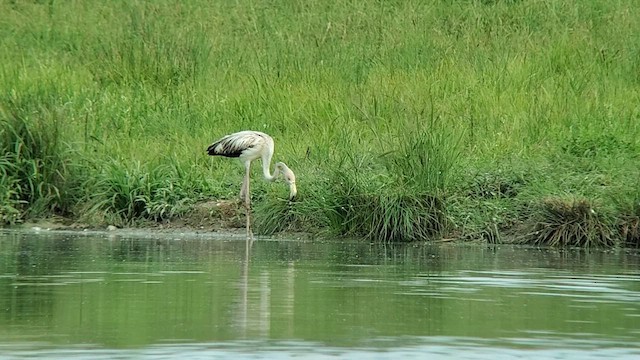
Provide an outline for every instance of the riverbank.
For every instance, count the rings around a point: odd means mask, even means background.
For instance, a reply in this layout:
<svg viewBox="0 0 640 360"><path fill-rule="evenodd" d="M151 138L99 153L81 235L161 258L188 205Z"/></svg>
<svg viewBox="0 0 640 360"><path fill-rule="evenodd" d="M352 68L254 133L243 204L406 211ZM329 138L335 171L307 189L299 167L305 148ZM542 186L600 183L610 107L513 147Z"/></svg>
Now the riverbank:
<svg viewBox="0 0 640 360"><path fill-rule="evenodd" d="M638 221L628 222L619 222L617 228L600 221L593 210L583 203L574 204L575 208L567 208L568 204L554 203L546 210L550 212L556 211L556 217L548 216L546 222L538 220L513 224L512 228L494 226L475 233L463 233L457 229L448 233L416 240L417 242L436 243L469 243L531 245L556 248L638 248ZM209 201L196 204L192 211L178 217L160 222L141 220L127 226L117 226L109 224L89 224L78 222L72 219L59 217L28 221L8 227L11 230L40 232L100 234L128 236L148 236L173 234L182 237L208 237L229 239L246 237L244 211L239 201ZM311 233L290 228L289 230L267 234L268 238L282 238L300 240L321 240L340 236L323 228ZM385 242L385 239L367 238L370 242ZM350 241L359 239L351 237ZM265 235L257 232L257 236Z"/></svg>
<svg viewBox="0 0 640 360"><path fill-rule="evenodd" d="M109 224L83 223L73 219L56 216L43 219L31 219L24 222L5 227L4 230L42 233L50 232L74 234L78 233L144 237L153 236L158 234L165 235L175 234L181 237L200 237L228 239L245 238L246 234L244 210L237 202L223 201L207 201L195 205L192 211L176 218L160 222L141 220L134 224L119 226ZM314 238L314 234L297 232L289 232L281 234L271 234L273 238L287 237L287 239L304 240Z"/></svg>

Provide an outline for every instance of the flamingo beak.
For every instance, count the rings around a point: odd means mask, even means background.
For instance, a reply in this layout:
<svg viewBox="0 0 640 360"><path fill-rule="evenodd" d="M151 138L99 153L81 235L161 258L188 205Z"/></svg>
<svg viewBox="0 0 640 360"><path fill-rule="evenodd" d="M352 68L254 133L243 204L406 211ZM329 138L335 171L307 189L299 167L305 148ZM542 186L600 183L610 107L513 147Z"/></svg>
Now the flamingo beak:
<svg viewBox="0 0 640 360"><path fill-rule="evenodd" d="M291 182L289 183L290 189L290 194L289 198L290 200L294 200L297 194L296 182Z"/></svg>

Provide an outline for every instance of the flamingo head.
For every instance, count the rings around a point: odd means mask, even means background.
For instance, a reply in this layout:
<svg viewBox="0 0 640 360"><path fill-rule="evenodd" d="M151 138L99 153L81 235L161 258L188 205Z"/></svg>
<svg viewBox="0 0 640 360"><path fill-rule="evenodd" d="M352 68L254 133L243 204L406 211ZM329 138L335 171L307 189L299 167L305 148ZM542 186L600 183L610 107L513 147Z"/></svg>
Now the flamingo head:
<svg viewBox="0 0 640 360"><path fill-rule="evenodd" d="M296 179L295 175L291 169L287 167L287 165L281 162L277 162L276 167L281 171L284 181L290 186L290 194L289 199L292 200L296 197L297 194Z"/></svg>

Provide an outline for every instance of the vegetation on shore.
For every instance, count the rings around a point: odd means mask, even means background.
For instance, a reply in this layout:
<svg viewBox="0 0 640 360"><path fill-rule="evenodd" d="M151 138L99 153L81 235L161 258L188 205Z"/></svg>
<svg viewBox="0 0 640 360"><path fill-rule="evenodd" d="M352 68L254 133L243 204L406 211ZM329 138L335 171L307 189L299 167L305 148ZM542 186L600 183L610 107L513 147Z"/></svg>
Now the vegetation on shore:
<svg viewBox="0 0 640 360"><path fill-rule="evenodd" d="M640 2L633 0L591 0L568 2L555 0L365 1L214 2L202 0L128 1L124 2L16 0L0 2L0 121L0 223L9 225L32 219L61 216L94 225L131 226L142 220L162 222L186 216L203 200L236 198L243 173L237 162L205 155L207 144L227 133L245 129L266 131L276 140L275 160L283 160L296 172L300 197L293 203L286 201L286 187L262 182L255 171L252 184L256 230L264 234L293 230L385 241L405 241L453 238L577 247L640 246L640 16Z"/></svg>

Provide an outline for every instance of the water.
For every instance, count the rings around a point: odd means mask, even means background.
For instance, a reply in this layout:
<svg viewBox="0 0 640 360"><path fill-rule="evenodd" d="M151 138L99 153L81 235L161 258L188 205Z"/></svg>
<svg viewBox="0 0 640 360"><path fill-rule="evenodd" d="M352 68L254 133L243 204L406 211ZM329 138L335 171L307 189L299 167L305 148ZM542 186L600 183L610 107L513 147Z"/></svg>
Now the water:
<svg viewBox="0 0 640 360"><path fill-rule="evenodd" d="M193 235L143 236L132 235L20 233L0 231L0 359L48 358L53 359L125 359L328 358L414 359L426 355L431 359L509 359L522 358L551 359L640 358L640 256L634 251L598 252L561 252L528 248L446 245L386 246L349 242L328 242L256 240L248 250L244 239L206 238Z"/></svg>

